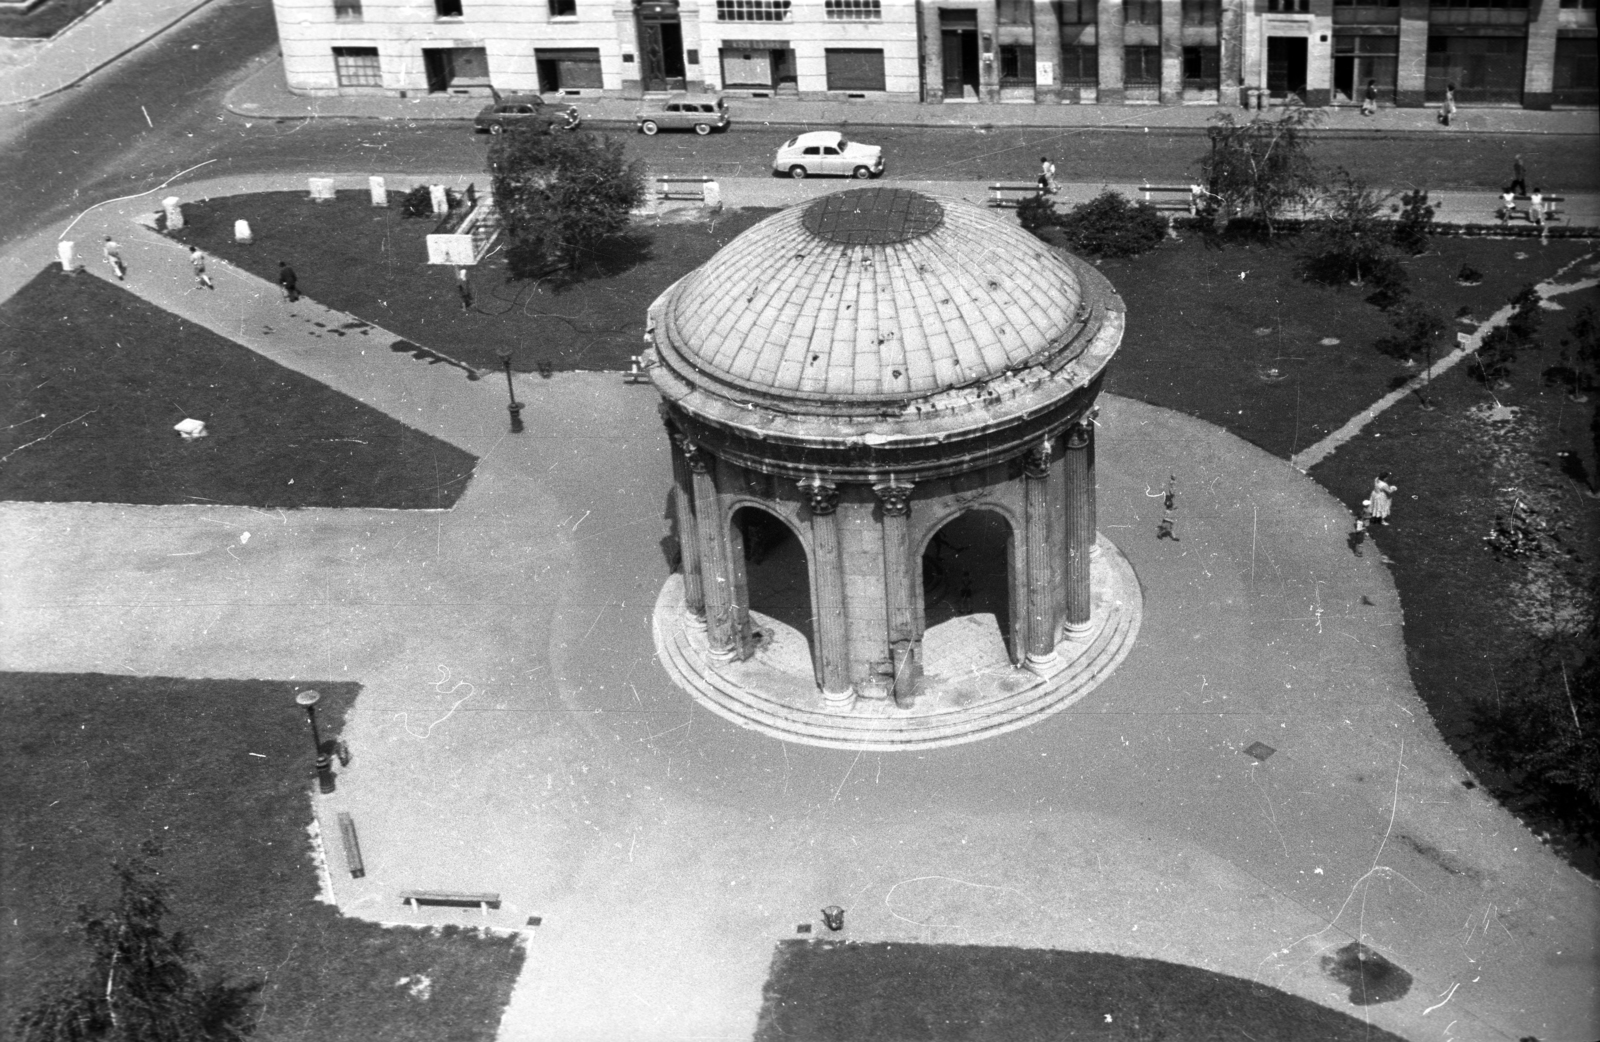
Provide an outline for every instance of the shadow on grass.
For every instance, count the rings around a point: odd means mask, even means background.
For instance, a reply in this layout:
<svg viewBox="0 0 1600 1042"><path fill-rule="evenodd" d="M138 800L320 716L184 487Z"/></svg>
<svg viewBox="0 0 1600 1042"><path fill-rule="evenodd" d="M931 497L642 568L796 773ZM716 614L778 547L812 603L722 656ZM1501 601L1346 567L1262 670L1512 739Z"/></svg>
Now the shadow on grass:
<svg viewBox="0 0 1600 1042"><path fill-rule="evenodd" d="M1201 1042L1254 1038L1293 1042L1402 1042L1398 1037L1356 1018L1260 983L1169 962L1100 953L982 946L784 941L774 955L755 1036L756 1042L853 1042L864 1039L987 1042L1080 1038L1108 1042L1168 1039ZM1391 999L1400 978L1392 976L1384 994ZM1384 1002L1369 990L1364 997Z"/></svg>
<svg viewBox="0 0 1600 1042"><path fill-rule="evenodd" d="M653 238L636 230L611 238L581 256L577 264L553 263L541 253L521 246L512 246L505 251L508 278L514 282L539 281L557 295L592 279L609 279L619 277L654 259L652 248Z"/></svg>
<svg viewBox="0 0 1600 1042"><path fill-rule="evenodd" d="M162 875L171 885L170 926L187 932L212 966L235 977L264 979L257 1037L285 1042L390 1042L490 1042L524 956L516 939L449 927L437 930L386 927L347 917L319 901L309 848L311 753L305 714L293 697L310 685L322 693L318 717L327 738L335 739L360 689L355 683L161 678L86 674L0 673L0 758L10 769L0 773L0 854L8 912L0 921L0 1024L10 1025L19 1007L52 975L76 968L83 947L71 925L77 903L108 905L117 891L107 863L154 837L163 843ZM421 969L431 981L431 998L421 1002L402 985Z"/></svg>
<svg viewBox="0 0 1600 1042"><path fill-rule="evenodd" d="M162 505L228 504L266 508L333 507L408 509L451 507L464 491L476 465L476 457L88 274L67 275L53 268L40 273L0 308L0 328L7 330L9 347L0 366L8 397L0 419L0 499L51 502L110 502ZM172 428L187 417L205 422L208 436L186 441ZM358 341L369 332L361 325L350 332Z"/></svg>

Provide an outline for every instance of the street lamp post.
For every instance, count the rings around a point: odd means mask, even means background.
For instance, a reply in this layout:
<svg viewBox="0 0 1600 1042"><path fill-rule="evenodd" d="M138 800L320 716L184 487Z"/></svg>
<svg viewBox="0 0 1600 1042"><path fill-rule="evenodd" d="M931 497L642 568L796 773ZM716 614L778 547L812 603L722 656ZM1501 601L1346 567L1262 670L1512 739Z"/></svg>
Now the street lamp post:
<svg viewBox="0 0 1600 1042"><path fill-rule="evenodd" d="M498 353L506 376L510 400L507 408L510 416L510 433L520 433L524 431L524 427L520 414L523 407L523 403L518 402L515 396L511 365L512 355L509 348L500 348Z"/></svg>
<svg viewBox="0 0 1600 1042"><path fill-rule="evenodd" d="M331 767L331 756L324 751L317 726L315 708L320 698L320 693L314 690L305 690L296 695L296 702L305 708L307 713L314 745L316 773L321 793L330 794L335 791L335 782Z"/></svg>

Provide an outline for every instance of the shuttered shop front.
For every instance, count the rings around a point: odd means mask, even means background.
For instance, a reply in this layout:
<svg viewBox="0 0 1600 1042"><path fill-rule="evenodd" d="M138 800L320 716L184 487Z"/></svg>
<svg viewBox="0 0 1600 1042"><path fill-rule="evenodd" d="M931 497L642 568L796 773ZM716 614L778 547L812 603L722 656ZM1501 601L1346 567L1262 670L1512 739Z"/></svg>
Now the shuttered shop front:
<svg viewBox="0 0 1600 1042"><path fill-rule="evenodd" d="M882 49L826 49L827 89L835 91L865 92L885 90L884 55Z"/></svg>

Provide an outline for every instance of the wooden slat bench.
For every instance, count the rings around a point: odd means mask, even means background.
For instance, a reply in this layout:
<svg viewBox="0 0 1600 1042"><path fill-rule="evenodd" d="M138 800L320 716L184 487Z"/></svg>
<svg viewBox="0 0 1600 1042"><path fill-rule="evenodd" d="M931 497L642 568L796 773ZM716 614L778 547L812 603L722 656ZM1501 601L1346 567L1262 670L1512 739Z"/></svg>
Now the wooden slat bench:
<svg viewBox="0 0 1600 1042"><path fill-rule="evenodd" d="M1028 183L992 184L987 188L990 194L989 205L996 207L1014 207L1027 198L1042 195L1038 182Z"/></svg>
<svg viewBox="0 0 1600 1042"><path fill-rule="evenodd" d="M403 903L415 908L428 904L468 907L476 905L485 917L490 908L499 909L501 902L500 895L495 892L461 892L414 890L407 890L400 895Z"/></svg>
<svg viewBox="0 0 1600 1042"><path fill-rule="evenodd" d="M708 176L660 176L655 179L657 183L657 197L661 200L687 200L704 201L705 186L715 180Z"/></svg>
<svg viewBox="0 0 1600 1042"><path fill-rule="evenodd" d="M1150 204L1158 210L1196 214L1196 197L1192 186L1166 186L1142 185L1138 189L1143 195L1143 202ZM1180 195L1179 199L1158 198L1153 200L1152 195L1162 197Z"/></svg>

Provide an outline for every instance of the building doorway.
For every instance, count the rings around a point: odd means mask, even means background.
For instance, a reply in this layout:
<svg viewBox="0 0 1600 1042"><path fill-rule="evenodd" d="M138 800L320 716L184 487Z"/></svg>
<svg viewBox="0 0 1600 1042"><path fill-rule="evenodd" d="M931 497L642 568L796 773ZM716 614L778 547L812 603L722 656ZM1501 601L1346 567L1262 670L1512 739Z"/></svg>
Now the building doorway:
<svg viewBox="0 0 1600 1042"><path fill-rule="evenodd" d="M1336 31L1334 41L1334 101L1338 104L1358 104L1364 97L1367 83L1372 80L1381 101L1392 102L1395 94L1398 62L1398 35L1343 33Z"/></svg>
<svg viewBox="0 0 1600 1042"><path fill-rule="evenodd" d="M486 49L463 47L459 48L424 48L423 53L427 88L430 93L488 93L490 80Z"/></svg>
<svg viewBox="0 0 1600 1042"><path fill-rule="evenodd" d="M1281 99L1293 94L1304 100L1308 68L1308 40L1304 37L1282 37L1274 36L1267 39L1267 88L1273 98Z"/></svg>
<svg viewBox="0 0 1600 1042"><path fill-rule="evenodd" d="M642 86L645 91L680 91L686 89L686 69L677 0L648 0L637 5Z"/></svg>
<svg viewBox="0 0 1600 1042"><path fill-rule="evenodd" d="M808 655L815 646L813 606L810 589L808 560L804 545L793 529L776 515L757 507L743 505L732 514L729 536L729 556L732 566L735 604L741 606L740 618L745 620L752 611L769 617L799 633L806 641Z"/></svg>
<svg viewBox="0 0 1600 1042"><path fill-rule="evenodd" d="M978 101L980 82L977 19L977 10L940 10L942 46L943 89L945 101Z"/></svg>
<svg viewBox="0 0 1600 1042"><path fill-rule="evenodd" d="M927 543L922 554L923 614L921 628L922 632L962 616L992 616L1000 639L1013 663L1020 661L1012 626L1011 603L1016 572L1013 533L1010 523L997 512L979 509L962 513L938 529Z"/></svg>

